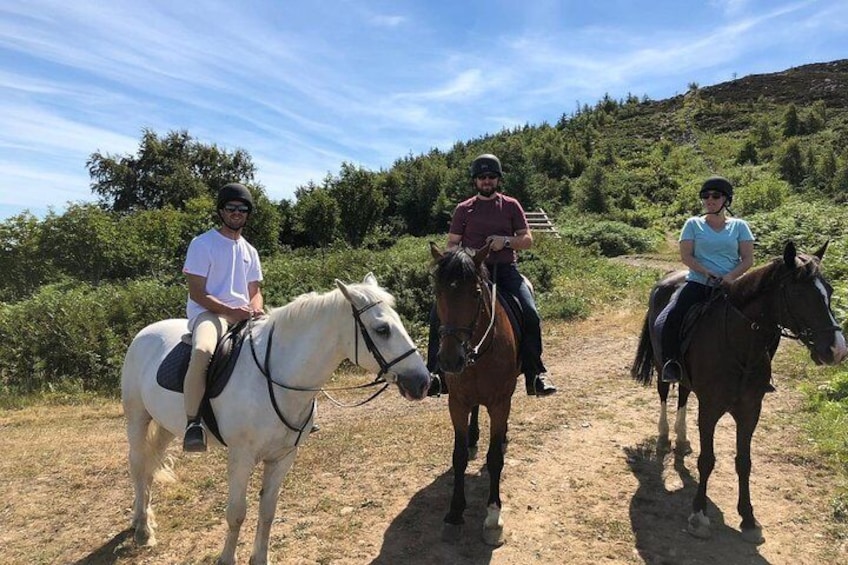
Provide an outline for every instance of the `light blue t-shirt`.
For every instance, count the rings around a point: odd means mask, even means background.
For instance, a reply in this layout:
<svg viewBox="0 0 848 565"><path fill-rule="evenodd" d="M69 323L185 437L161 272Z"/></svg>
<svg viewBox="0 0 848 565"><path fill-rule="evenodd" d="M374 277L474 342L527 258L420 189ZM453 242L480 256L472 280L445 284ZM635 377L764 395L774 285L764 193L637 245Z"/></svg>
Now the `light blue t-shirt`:
<svg viewBox="0 0 848 565"><path fill-rule="evenodd" d="M704 216L698 216L687 219L680 236L680 241L693 240L693 254L695 259L708 270L721 275L725 275L734 269L741 261L739 253L739 242L755 240L748 224L744 220L736 218L727 218L723 230L717 231L708 225ZM707 275L695 272L690 269L687 280L704 284L707 282Z"/></svg>

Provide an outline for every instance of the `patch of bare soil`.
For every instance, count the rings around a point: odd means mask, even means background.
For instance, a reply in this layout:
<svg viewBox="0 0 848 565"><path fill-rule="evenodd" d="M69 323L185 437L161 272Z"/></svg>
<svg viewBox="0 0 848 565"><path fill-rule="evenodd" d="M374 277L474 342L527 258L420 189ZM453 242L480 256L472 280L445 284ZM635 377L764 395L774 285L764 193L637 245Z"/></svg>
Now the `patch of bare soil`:
<svg viewBox="0 0 848 565"><path fill-rule="evenodd" d="M413 405L390 393L361 408L338 408L322 400L318 416L323 429L308 440L284 485L271 538L271 559L283 564L554 564L639 563L662 564L812 564L848 562L845 526L832 523L828 503L834 488L832 471L822 464L800 428L800 395L786 375L776 374L779 392L767 396L753 448L752 500L767 541L756 547L742 542L737 526L734 427L728 415L718 426L716 451L718 459L709 490L713 538L697 540L684 531L697 480L697 400L691 399L689 432L693 453L684 456L656 449L656 425L659 407L655 389L638 386L628 377L643 314L634 307L571 324L546 324L546 361L560 392L542 400L516 393L510 424L511 438L502 484L507 542L500 548L485 547L480 538L488 486L484 452L487 430L483 431L481 455L468 468L466 526L460 543L440 542L441 523L451 496L451 430L444 396ZM153 499L159 525L156 548L135 548L128 530L133 495L126 468L126 442L120 405L108 402L101 406L38 408L0 414L0 563L144 564L213 563L222 546L226 528L226 455L222 449L201 455L182 455L176 442L170 447L179 481L158 486ZM248 560L255 528L258 479L255 475L238 553L241 563Z"/></svg>

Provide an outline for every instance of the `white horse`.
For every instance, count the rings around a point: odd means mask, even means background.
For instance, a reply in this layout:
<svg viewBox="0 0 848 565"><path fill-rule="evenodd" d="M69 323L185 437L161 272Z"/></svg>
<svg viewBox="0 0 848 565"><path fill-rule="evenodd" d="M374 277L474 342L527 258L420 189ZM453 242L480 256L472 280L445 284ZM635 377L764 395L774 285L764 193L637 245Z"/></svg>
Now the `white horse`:
<svg viewBox="0 0 848 565"><path fill-rule="evenodd" d="M264 469L256 534L250 564L267 564L269 537L281 483L294 461L298 448L311 430L316 394L344 358L350 359L367 370L377 372L398 387L405 399L421 400L429 387L429 373L393 306L393 297L379 286L370 272L361 284L346 285L337 279L338 289L324 294L307 293L256 323L242 348L230 383L212 403L222 437L228 448L228 471L229 491L226 515L229 529L218 564L229 565L236 563L236 544L246 512L246 494L249 478L257 462L263 461ZM151 506L151 485L155 473L171 474L163 452L172 439L183 435L186 423L182 394L164 389L156 383L157 368L187 330L184 318L156 322L139 332L128 349L122 372L122 400L127 423L130 468L135 494L132 525L138 545L155 545L154 518ZM210 445L221 445L212 434L208 434Z"/></svg>

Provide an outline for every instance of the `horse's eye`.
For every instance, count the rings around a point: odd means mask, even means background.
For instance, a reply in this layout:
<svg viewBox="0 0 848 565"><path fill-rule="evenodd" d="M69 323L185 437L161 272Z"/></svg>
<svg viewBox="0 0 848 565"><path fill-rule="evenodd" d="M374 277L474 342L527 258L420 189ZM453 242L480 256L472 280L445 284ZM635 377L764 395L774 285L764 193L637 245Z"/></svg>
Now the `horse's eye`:
<svg viewBox="0 0 848 565"><path fill-rule="evenodd" d="M390 334L390 326L387 324L383 324L379 326L375 330L378 335L379 335L383 337L388 337Z"/></svg>

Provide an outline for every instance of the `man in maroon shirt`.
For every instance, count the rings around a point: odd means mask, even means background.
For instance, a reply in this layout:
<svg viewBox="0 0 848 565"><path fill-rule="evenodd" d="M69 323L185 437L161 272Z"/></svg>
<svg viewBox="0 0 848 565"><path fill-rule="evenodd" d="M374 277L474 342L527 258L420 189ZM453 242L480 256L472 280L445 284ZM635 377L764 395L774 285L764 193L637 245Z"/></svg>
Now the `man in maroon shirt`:
<svg viewBox="0 0 848 565"><path fill-rule="evenodd" d="M491 154L484 154L477 157L471 164L471 178L477 194L457 205L449 229L447 250L461 246L474 249L481 249L486 243L490 243L490 252L486 260L490 273L497 278L498 289L503 290L517 297L522 307L525 323L520 352L528 395L546 396L555 393L557 389L548 382L542 359L541 322L532 292L517 268L517 250L530 249L533 240L524 211L518 200L498 192L503 173L499 159ZM434 308L431 312L428 352L428 366L435 375L430 390L431 396L446 391L445 384L438 374L437 365L439 322Z"/></svg>

